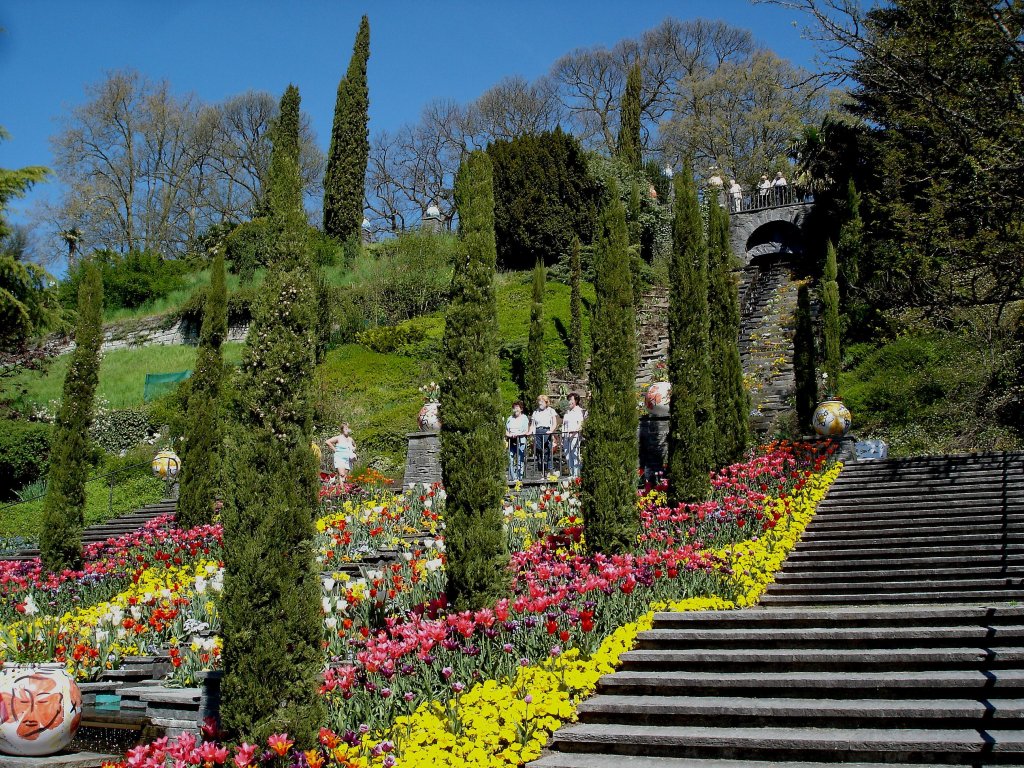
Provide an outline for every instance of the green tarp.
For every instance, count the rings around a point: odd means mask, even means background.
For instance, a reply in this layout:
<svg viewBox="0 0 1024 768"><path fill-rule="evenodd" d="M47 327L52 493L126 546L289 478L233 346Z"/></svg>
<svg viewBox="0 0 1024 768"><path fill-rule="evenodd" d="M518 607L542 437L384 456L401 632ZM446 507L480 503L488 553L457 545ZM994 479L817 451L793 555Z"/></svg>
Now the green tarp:
<svg viewBox="0 0 1024 768"><path fill-rule="evenodd" d="M192 373L191 369L183 371L170 373L147 373L145 378L144 395L144 401L149 402L155 398L159 397L172 389L180 382L190 377Z"/></svg>

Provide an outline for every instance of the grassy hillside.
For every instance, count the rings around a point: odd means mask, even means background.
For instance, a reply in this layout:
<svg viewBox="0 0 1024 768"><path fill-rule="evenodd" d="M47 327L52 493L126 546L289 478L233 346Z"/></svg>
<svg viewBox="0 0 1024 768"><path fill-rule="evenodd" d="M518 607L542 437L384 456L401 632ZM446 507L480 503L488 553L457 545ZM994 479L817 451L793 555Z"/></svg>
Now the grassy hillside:
<svg viewBox="0 0 1024 768"><path fill-rule="evenodd" d="M169 373L192 369L197 351L193 346L174 345L170 346L151 346L105 352L101 362L97 397L108 401L111 408L128 408L142 405L146 373ZM60 398L70 354L57 357L43 372L27 371L3 381L0 391L0 398L11 401L16 409L29 412L33 406L46 406L49 402ZM225 343L225 360L234 364L241 360L242 343Z"/></svg>
<svg viewBox="0 0 1024 768"><path fill-rule="evenodd" d="M1020 437L998 421L992 412L986 388L999 357L990 339L967 329L953 331L930 329L909 333L883 345L860 344L849 347L846 356L847 368L842 377L841 395L853 414L855 434L861 438L882 438L888 443L893 456L1022 449Z"/></svg>
<svg viewBox="0 0 1024 768"><path fill-rule="evenodd" d="M318 368L315 383L316 422L318 435L335 434L341 422L350 421L365 460L381 455L380 467L396 473L404 461L406 433L415 429L422 398L418 387L438 377L437 363L444 326L443 310L395 326L400 330L414 329L417 342L398 346L387 343L388 329L371 330L369 335L385 342L378 351L361 344L344 344L330 351L324 363ZM196 349L189 346L153 346L107 352L102 359L98 396L107 400L112 408L141 407L145 374L173 372L192 368ZM525 347L528 336L532 273L507 273L499 276L497 294L502 348L503 396L509 406L518 395L514 362ZM44 372L25 372L2 383L0 396L25 413L60 396L69 355L55 359ZM545 299L545 330L547 367L566 366L570 291L566 285L548 281ZM242 344L225 344L226 360L237 363L241 358ZM593 302L593 288L584 284L584 303ZM589 339L589 320L584 312L584 336Z"/></svg>

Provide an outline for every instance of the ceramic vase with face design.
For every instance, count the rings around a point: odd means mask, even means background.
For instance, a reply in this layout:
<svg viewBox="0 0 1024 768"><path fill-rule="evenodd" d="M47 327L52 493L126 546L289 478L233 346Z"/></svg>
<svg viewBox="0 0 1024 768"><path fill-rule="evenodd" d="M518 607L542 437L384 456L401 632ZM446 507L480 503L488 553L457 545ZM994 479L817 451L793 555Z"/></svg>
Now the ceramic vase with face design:
<svg viewBox="0 0 1024 768"><path fill-rule="evenodd" d="M651 416L666 417L670 414L671 384L668 382L654 382L646 391L644 397L644 404L647 411Z"/></svg>
<svg viewBox="0 0 1024 768"><path fill-rule="evenodd" d="M79 686L64 670L61 664L41 665L7 665L0 672L0 753L19 756L42 756L54 754L66 748L71 742L82 718L82 700Z"/></svg>
<svg viewBox="0 0 1024 768"><path fill-rule="evenodd" d="M427 432L438 431L441 425L439 413L439 403L435 401L429 401L422 406L417 419L421 431Z"/></svg>

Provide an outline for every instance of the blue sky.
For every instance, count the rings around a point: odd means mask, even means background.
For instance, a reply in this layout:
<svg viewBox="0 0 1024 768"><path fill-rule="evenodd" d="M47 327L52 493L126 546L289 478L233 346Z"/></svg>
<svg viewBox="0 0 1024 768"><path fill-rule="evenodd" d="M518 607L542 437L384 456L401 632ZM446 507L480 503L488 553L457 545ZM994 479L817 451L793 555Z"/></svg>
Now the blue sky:
<svg viewBox="0 0 1024 768"><path fill-rule="evenodd" d="M635 36L669 16L680 18L717 18L752 31L760 42L797 64L812 67L813 46L800 36L805 20L794 12L741 0L632 0L519 0L515 2L354 2L350 0L207 0L7 0L0 8L0 85L3 100L0 122L13 137L0 145L0 168L51 164L48 137L56 131L56 118L84 100L83 86L100 81L108 70L132 67L154 79L168 78L175 92L192 92L209 102L253 88L279 94L290 81L298 85L322 147L328 140L338 80L347 64L360 15L368 13L371 27L371 56L369 67L371 133L417 119L423 104L441 96L467 102L508 74L531 79L546 72L560 55L574 48L605 44ZM14 219L38 196L55 194L58 182L52 180L12 207Z"/></svg>

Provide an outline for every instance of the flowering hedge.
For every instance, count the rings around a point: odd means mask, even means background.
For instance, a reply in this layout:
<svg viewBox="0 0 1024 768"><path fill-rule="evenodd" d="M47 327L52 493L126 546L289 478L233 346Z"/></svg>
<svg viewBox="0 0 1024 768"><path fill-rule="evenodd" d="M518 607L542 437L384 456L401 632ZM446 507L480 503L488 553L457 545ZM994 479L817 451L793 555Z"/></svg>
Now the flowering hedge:
<svg viewBox="0 0 1024 768"><path fill-rule="evenodd" d="M284 733L265 745L221 746L212 730L206 740L159 741L134 749L120 765L273 765L388 766L396 764L517 765L535 758L553 730L574 717L575 708L653 619L652 607L688 610L742 606L754 603L800 535L839 468L829 465L830 453L779 443L713 476L714 500L669 509L663 487L647 487L637 494L642 533L636 553L615 557L585 556L576 485L566 481L538 492L509 494L504 506L506 540L511 551L508 595L489 609L470 613L448 613L444 597L444 490L434 485L398 495L383 487L323 494L324 514L317 522L318 559L322 565L325 665L322 693L330 710L317 749L301 753ZM11 660L62 660L81 677L93 677L131 654L164 648L175 666L171 684L188 685L219 662L220 530L215 526L181 532L161 520L145 530L91 549L84 572L45 577L32 565L5 566L0 581L8 621L0 625L0 654ZM377 559L391 551L391 562Z"/></svg>

